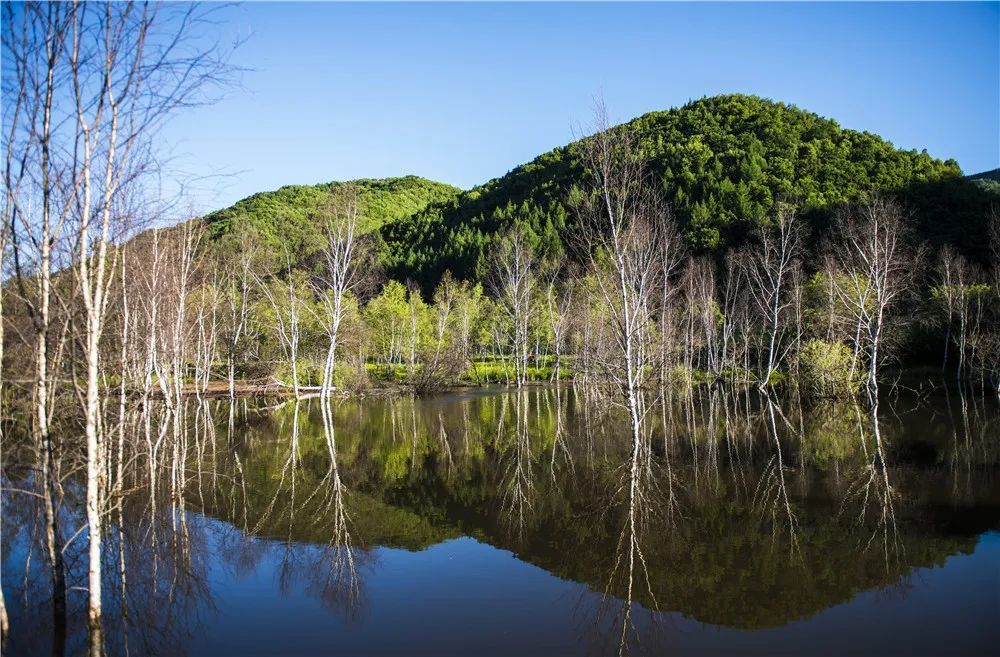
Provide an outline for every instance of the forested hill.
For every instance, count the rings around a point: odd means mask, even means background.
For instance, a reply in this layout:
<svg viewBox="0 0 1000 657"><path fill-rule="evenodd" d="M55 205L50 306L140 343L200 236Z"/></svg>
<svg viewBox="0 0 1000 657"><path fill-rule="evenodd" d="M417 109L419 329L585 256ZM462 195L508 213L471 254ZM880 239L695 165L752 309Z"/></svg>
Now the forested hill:
<svg viewBox="0 0 1000 657"><path fill-rule="evenodd" d="M1000 168L982 172L976 174L970 175L969 178L975 180L987 180L995 182L1000 182Z"/></svg>
<svg viewBox="0 0 1000 657"><path fill-rule="evenodd" d="M299 260L316 251L322 237L322 227L315 217L317 211L341 182L332 182L318 185L289 185L274 191L258 193L239 201L230 207L210 214L205 219L212 237L217 238L243 228L253 231L270 247L281 250L285 244ZM432 204L447 202L462 191L452 186L411 175L403 177L379 179L362 179L350 182L359 188L359 214L362 222L361 229L366 232L377 230L423 210Z"/></svg>
<svg viewBox="0 0 1000 657"><path fill-rule="evenodd" d="M798 202L814 224L823 224L832 208L874 190L901 194L913 213L920 235L932 243L954 242L973 257L983 257L985 214L990 192L964 178L955 160L941 161L923 152L900 150L874 134L841 128L835 121L789 105L752 96L726 95L697 100L679 108L646 114L624 125L637 131L652 176L662 184L692 249L703 252L719 252L743 239L749 227L769 220L778 201ZM446 269L463 278L481 278L486 269L493 236L518 221L528 226L541 257L559 257L576 221L568 201L584 175L577 157L579 141L543 154L503 176L427 208L406 219L383 226L388 272L398 279L412 278L431 286Z"/></svg>
<svg viewBox="0 0 1000 657"><path fill-rule="evenodd" d="M991 170L968 176L969 179L982 189L993 194L1000 195L1000 168Z"/></svg>

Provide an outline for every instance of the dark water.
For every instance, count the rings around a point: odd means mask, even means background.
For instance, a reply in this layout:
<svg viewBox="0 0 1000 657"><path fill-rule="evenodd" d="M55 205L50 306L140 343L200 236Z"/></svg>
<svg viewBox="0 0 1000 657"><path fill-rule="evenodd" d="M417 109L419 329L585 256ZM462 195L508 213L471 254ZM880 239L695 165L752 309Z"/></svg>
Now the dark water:
<svg viewBox="0 0 1000 657"><path fill-rule="evenodd" d="M625 415L606 399L577 389L455 394L426 399L375 399L334 402L328 414L317 401L281 405L209 403L129 419L127 492L120 513L112 510L106 543L105 628L109 653L136 655L579 655L624 654L989 655L1000 648L1000 415L995 400L954 396L884 398L876 411L848 404L803 408L791 399L772 406L753 394L703 393L649 404L639 449L632 442ZM11 619L10 655L52 654L53 625L39 506L28 496L9 491L4 497L3 588ZM66 654L86 649L82 591L71 591ZM66 547L70 586L86 586L85 535ZM80 522L72 513L75 488L68 485L63 524L68 538ZM10 487L31 488L31 478L12 467L4 479Z"/></svg>

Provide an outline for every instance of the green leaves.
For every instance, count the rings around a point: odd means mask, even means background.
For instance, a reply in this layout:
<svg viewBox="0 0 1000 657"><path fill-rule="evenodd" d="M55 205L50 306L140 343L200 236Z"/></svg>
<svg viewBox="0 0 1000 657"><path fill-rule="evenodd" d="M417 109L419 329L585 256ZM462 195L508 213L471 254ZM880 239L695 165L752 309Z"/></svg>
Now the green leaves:
<svg viewBox="0 0 1000 657"><path fill-rule="evenodd" d="M836 122L791 106L752 96L724 95L695 101L675 110L649 113L615 129L635 131L651 177L660 181L691 248L701 252L716 252L739 245L748 233L785 201L810 208L813 219L825 221L828 211L874 190L909 194L913 185L934 181L961 181L959 167L952 161L935 160L924 152L902 151L873 134L842 129ZM428 292L446 269L460 278L474 279L481 273L479 265L494 243L495 235L508 230L513 223L524 223L538 239L532 241L541 259L563 259L578 227L575 211L581 200L579 185L585 174L578 157L580 141L547 153L495 180L384 228L389 274L401 279L413 278ZM943 223L922 218L946 211L918 201L914 203L924 225ZM947 216L955 215L952 203Z"/></svg>
<svg viewBox="0 0 1000 657"><path fill-rule="evenodd" d="M323 242L322 223L317 217L336 189L345 183L334 182L310 186L290 185L271 192L259 193L242 200L230 207L206 216L210 234L217 242L238 231L251 231L270 250L283 253L286 248L295 258L295 265L307 268L310 261L319 251ZM455 197L460 191L448 185L413 176L399 178L365 179L350 182L359 190L360 229L362 233L369 233L417 213L432 204L445 202Z"/></svg>

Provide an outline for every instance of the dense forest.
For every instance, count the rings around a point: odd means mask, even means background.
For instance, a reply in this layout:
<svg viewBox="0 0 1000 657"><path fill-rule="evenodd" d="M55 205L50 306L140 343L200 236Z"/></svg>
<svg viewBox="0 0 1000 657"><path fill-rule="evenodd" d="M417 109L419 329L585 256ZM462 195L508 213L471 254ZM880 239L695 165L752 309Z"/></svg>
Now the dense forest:
<svg viewBox="0 0 1000 657"><path fill-rule="evenodd" d="M191 311L211 320L212 332L226 332L214 306L227 302L233 337L199 349L217 359L224 351L231 395L239 378L262 381L272 376L290 385L355 387L386 379L428 386L463 380L479 382L584 375L601 291L597 274L604 237L595 236L591 202L598 190L592 158L595 142L628 143L613 167L639 166L642 179L615 194L656 197L655 228L659 240L676 232L669 256L684 265L662 263L672 311L661 309L657 333L671 320L676 343L661 356L694 377L752 379L782 377L810 359L848 364L852 377L864 369L862 326L869 323L891 364L956 367L964 378L994 376L994 315L996 234L989 224L1000 197L990 173L965 178L954 161L938 161L924 152L899 150L873 134L839 128L837 123L791 106L751 96L729 95L703 99L674 110L652 113L545 154L501 177L466 192L414 176L288 187L250 197L157 238L168 242L172 233L191 247ZM878 228L888 220L899 242L889 273L897 288L883 298L869 289L875 282L857 285L846 271L861 265L846 233ZM136 258L147 261L152 233L144 233L131 244ZM872 302L893 314L908 305L909 315L870 320ZM208 390L213 364L188 373ZM344 296L333 329L329 294ZM691 315L707 305L709 314L699 319ZM339 347L332 347L331 331L338 332Z"/></svg>
<svg viewBox="0 0 1000 657"><path fill-rule="evenodd" d="M286 248L299 261L305 262L319 251L324 238L322 225L315 220L316 213L342 183L335 182L310 186L291 185L272 192L262 192L242 200L228 208L211 213L204 218L213 241L242 230L250 230L270 249L281 252ZM359 214L363 221L358 229L364 232L377 231L384 226L401 221L433 204L445 203L459 194L461 189L415 176L374 180L363 179L350 182L358 191Z"/></svg>
<svg viewBox="0 0 1000 657"><path fill-rule="evenodd" d="M976 186L963 178L956 162L935 160L925 152L900 151L874 134L841 128L836 122L791 106L752 96L727 95L701 99L678 109L649 113L615 129L634 132L651 180L669 200L689 246L694 252L718 254L743 244L749 232L771 220L779 203L796 204L815 228L823 228L834 209L873 191L893 193L909 206L922 237L936 245L950 242L978 261L987 258L983 218L990 199ZM526 227L541 258L558 259L572 249L572 235L578 227L574 210L585 175L580 160L580 141L544 154L501 177L384 228L388 268L396 278L410 278L432 285L447 270L462 278L481 278L486 272L492 239L516 222Z"/></svg>
<svg viewBox="0 0 1000 657"><path fill-rule="evenodd" d="M841 128L835 121L789 105L753 96L725 95L701 99L676 109L646 114L614 129L634 132L651 181L662 190L692 252L719 255L744 244L754 229L770 222L779 204L795 204L819 235L835 210L874 191L892 194L907 206L919 236L935 247L950 243L978 263L988 260L985 215L1000 192L987 173L965 179L955 161L940 161L923 152L900 150L874 134ZM363 190L365 231L379 231L381 260L390 278L417 281L428 294L447 270L460 279L482 281L488 272L490 251L495 239L516 224L523 227L539 259L556 262L577 256L572 236L579 227L576 209L586 176L579 154L582 142L578 141L542 155L500 177L465 192L416 177L353 181ZM213 237L221 237L245 223L276 249L283 243L302 263L316 253L321 231L311 216L338 183L289 187L254 195L206 217Z"/></svg>

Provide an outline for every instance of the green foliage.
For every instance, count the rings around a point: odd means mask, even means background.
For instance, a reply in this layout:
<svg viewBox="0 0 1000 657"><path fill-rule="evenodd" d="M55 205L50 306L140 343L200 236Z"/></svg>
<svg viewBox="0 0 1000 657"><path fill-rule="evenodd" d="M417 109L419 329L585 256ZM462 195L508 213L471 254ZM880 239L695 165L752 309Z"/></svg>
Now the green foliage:
<svg viewBox="0 0 1000 657"><path fill-rule="evenodd" d="M935 160L925 152L899 150L875 135L841 128L836 122L785 104L752 96L726 95L698 100L678 109L646 114L617 129L635 129L652 177L658 181L674 208L689 245L697 251L712 252L740 244L751 229L769 220L780 201L801 204L807 217L818 227L826 224L831 209L875 190L902 193L916 210L916 219L924 236L936 242L949 241L975 252L982 247L984 202L980 188L963 178L956 162ZM461 279L481 279L494 238L515 223L522 223L542 261L564 257L576 226L573 210L585 173L579 159L580 141L548 152L496 179L381 229L387 246L386 263L392 276L414 278L428 288L448 269Z"/></svg>
<svg viewBox="0 0 1000 657"><path fill-rule="evenodd" d="M987 297L992 293L993 289L991 285L983 283L973 283L975 284L943 286L945 285L933 286L930 290L930 298L934 303L943 305L947 303L948 298L969 301Z"/></svg>
<svg viewBox="0 0 1000 657"><path fill-rule="evenodd" d="M216 240L248 228L268 249L281 253L286 247L300 264L319 250L322 238L322 224L315 220L316 213L342 183L332 182L312 186L290 185L271 192L262 192L241 200L232 206L205 216L210 236ZM415 176L406 176L401 178L363 179L351 182L359 189L359 214L361 218L360 231L367 233L398 221L424 209L430 204L445 202L461 191L454 187Z"/></svg>
<svg viewBox="0 0 1000 657"><path fill-rule="evenodd" d="M334 384L337 389L344 390L354 393L365 391L370 387L370 377L366 367L361 368L347 363L339 362L335 364L334 375Z"/></svg>
<svg viewBox="0 0 1000 657"><path fill-rule="evenodd" d="M814 397L828 398L847 397L856 393L860 388L861 382L856 371L852 373L852 353L848 346L839 342L829 342L813 339L804 344L798 355L800 382L805 392Z"/></svg>
<svg viewBox="0 0 1000 657"><path fill-rule="evenodd" d="M836 464L844 464L852 462L857 467L863 467L863 463L859 461L859 456L863 461L863 451L864 443L858 439L858 419L864 417L864 413L855 402L845 401L830 401L813 405L804 416L803 448L811 462L821 470L828 471Z"/></svg>

